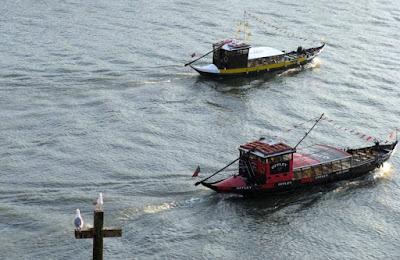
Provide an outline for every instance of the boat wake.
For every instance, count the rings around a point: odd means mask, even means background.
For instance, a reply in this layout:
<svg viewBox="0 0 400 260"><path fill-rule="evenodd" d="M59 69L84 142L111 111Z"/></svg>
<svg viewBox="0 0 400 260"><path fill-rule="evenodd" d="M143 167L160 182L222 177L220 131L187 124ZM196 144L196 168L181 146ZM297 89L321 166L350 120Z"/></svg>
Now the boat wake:
<svg viewBox="0 0 400 260"><path fill-rule="evenodd" d="M382 167L379 168L375 170L373 177L375 179L388 179L394 172L394 170L390 162L384 162L382 166Z"/></svg>
<svg viewBox="0 0 400 260"><path fill-rule="evenodd" d="M383 167L378 168L371 173L373 174L367 176L349 181L344 181L345 183L344 185L340 185L333 190L333 192L340 192L349 188L362 186L365 185L369 184L375 180L378 179L388 179L394 172L394 170L390 162L384 162L382 166Z"/></svg>
<svg viewBox="0 0 400 260"><path fill-rule="evenodd" d="M320 58L319 57L315 57L310 63L303 65L304 69L311 69L313 70L318 71L322 63Z"/></svg>
<svg viewBox="0 0 400 260"><path fill-rule="evenodd" d="M194 206L202 202L204 200L201 198L191 198L186 200L180 201L175 201L167 203L164 203L160 205L151 205L145 206L142 208L127 209L123 211L120 218L118 218L122 221L124 221L136 218L140 216L151 214L154 214L174 209L175 208L189 208Z"/></svg>

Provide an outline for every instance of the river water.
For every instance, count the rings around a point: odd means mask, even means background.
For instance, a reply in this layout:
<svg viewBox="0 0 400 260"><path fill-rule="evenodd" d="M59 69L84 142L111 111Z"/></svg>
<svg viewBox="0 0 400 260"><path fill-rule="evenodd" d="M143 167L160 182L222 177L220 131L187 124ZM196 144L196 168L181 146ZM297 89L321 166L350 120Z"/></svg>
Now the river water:
<svg viewBox="0 0 400 260"><path fill-rule="evenodd" d="M291 195L253 199L218 194L194 184L198 180L190 177L199 164L201 177L206 177L236 158L238 146L262 136L295 145L310 125L289 131L294 126L324 113L336 123L321 122L301 145L323 143L341 148L368 145L363 139L340 129L339 124L384 140L389 132L399 126L400 38L400 6L397 0L377 1L230 1L159 1L150 3L140 0L89 1L3 0L0 11L0 259L89 259L92 254L92 240L75 240L73 220L76 208L80 209L86 226L93 225L93 201L101 191L104 195L105 226L120 226L123 230L123 238L106 238L104 242L104 259L398 259L400 239L400 166L398 153L381 169L370 173L363 178L334 184ZM328 44L320 56L308 67L275 75L220 81L213 81L201 77L184 64L192 60L192 52L199 57L210 50L213 43L233 36L245 10L271 26L250 18L251 45L265 45L289 51L301 45L307 47L318 46L320 37L325 37ZM236 165L228 169L225 174L235 173Z"/></svg>

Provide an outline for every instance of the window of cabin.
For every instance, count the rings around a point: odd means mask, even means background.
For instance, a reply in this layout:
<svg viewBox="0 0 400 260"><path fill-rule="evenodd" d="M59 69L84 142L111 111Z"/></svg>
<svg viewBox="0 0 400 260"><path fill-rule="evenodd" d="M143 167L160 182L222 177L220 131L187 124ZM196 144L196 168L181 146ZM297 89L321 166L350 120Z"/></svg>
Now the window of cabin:
<svg viewBox="0 0 400 260"><path fill-rule="evenodd" d="M266 159L265 158L257 157L257 159L260 163L265 164L266 164Z"/></svg>
<svg viewBox="0 0 400 260"><path fill-rule="evenodd" d="M292 159L292 154L290 153L291 154L287 154L283 155L283 161L287 161Z"/></svg>

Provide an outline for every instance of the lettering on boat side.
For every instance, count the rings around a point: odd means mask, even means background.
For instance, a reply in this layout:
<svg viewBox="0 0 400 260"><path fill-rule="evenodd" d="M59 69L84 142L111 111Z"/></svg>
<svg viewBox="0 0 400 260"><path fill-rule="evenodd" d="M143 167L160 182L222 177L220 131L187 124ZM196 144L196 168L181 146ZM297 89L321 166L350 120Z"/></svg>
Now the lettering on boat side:
<svg viewBox="0 0 400 260"><path fill-rule="evenodd" d="M320 179L328 177L328 174L322 174L324 175L319 175L315 176L315 179Z"/></svg>
<svg viewBox="0 0 400 260"><path fill-rule="evenodd" d="M278 163L277 163L273 165L271 165L271 168L272 170L278 167L288 167L288 163L282 162Z"/></svg>
<svg viewBox="0 0 400 260"><path fill-rule="evenodd" d="M243 186L239 187L236 187L236 190L247 190L252 188L252 186Z"/></svg>
<svg viewBox="0 0 400 260"><path fill-rule="evenodd" d="M344 169L346 170L343 170L336 172L336 175L338 175L349 172L349 169Z"/></svg>
<svg viewBox="0 0 400 260"><path fill-rule="evenodd" d="M277 183L277 186L285 186L293 184L292 183L292 181L285 181L287 182L283 182Z"/></svg>
<svg viewBox="0 0 400 260"><path fill-rule="evenodd" d="M289 161L284 161L280 162L274 163L270 165L270 174L278 174L282 173L289 172L290 168Z"/></svg>

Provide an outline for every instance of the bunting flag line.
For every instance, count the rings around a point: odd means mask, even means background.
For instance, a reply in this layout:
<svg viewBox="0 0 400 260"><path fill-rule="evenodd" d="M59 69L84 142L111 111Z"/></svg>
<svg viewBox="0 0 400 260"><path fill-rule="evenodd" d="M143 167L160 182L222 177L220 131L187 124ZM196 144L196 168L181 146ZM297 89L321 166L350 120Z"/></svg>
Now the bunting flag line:
<svg viewBox="0 0 400 260"><path fill-rule="evenodd" d="M334 121L334 120L327 118L329 117L324 117L323 116L322 121L325 121L331 123L335 128L343 130L350 133L359 136L361 140L362 139L366 141L380 142L382 141L378 139L363 133L355 130L356 129L351 129L347 127L345 127L335 122Z"/></svg>
<svg viewBox="0 0 400 260"><path fill-rule="evenodd" d="M374 137L370 136L366 134L347 127L345 127L337 123L333 120L328 118L329 117L325 117L321 119L332 124L333 124L333 126L337 128L358 136L365 141L370 142L368 141L375 142L379 142L379 143L383 142L383 141ZM397 139L397 130L395 130L388 134L387 140L383 143L385 144L389 142L390 140L394 138Z"/></svg>
<svg viewBox="0 0 400 260"><path fill-rule="evenodd" d="M200 172L200 167L199 165L192 176L193 177L197 177Z"/></svg>
<svg viewBox="0 0 400 260"><path fill-rule="evenodd" d="M288 132L292 131L292 130L302 126L308 123L309 122L313 122L311 121L315 122L319 117L314 117L316 118L313 118L303 122L296 125L293 125L293 128L286 130Z"/></svg>
<svg viewBox="0 0 400 260"><path fill-rule="evenodd" d="M318 117L314 117L316 118L312 118L296 125L293 125L292 128L286 130L286 132L289 132L300 127L302 127L306 125L307 123L311 122L315 122L320 118ZM277 138L279 137L277 136L273 136Z"/></svg>
<svg viewBox="0 0 400 260"><path fill-rule="evenodd" d="M396 139L397 141L397 130L395 130L389 133L387 137L387 140L383 142L383 141L374 137L350 128L348 127L343 126L331 119L325 116L321 120L321 121L325 121L331 123L336 129L340 129L351 134L358 136L365 141L370 142L382 142L386 144L387 143L392 139ZM293 125L291 129L287 129L286 131L289 132L300 127L302 127L306 125L306 124L310 122L314 122L319 118L317 117L305 121L296 125Z"/></svg>
<svg viewBox="0 0 400 260"><path fill-rule="evenodd" d="M290 32L289 32L286 30L273 25L254 15L250 13L247 12L247 15L252 18L261 23L268 26L268 27L272 28L276 31L288 36L295 38L297 38L303 41L309 41L309 40L303 37L301 37ZM323 37L319 40L321 41L325 41L326 40L325 37ZM311 41L314 42L318 42L315 40Z"/></svg>

